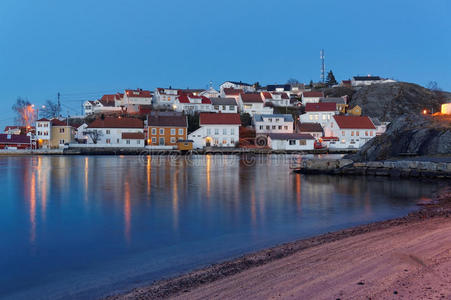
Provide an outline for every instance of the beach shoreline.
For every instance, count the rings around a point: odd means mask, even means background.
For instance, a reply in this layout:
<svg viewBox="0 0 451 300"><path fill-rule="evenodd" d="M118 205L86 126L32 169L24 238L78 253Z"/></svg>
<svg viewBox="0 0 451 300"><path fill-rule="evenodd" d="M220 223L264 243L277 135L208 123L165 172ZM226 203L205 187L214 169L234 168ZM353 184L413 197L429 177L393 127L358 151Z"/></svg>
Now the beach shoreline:
<svg viewBox="0 0 451 300"><path fill-rule="evenodd" d="M420 208L404 217L362 225L305 239L287 243L241 256L237 258L203 268L172 278L160 280L150 285L132 290L123 294L109 296L105 298L109 300L128 299L150 299L175 297L198 298L193 293L205 290L216 284L252 271L278 262L314 249L320 249L336 242L341 242L350 239L364 240L367 235L388 230L396 230L402 233L421 228L431 222L448 222L451 226L451 187L445 187L435 194L429 201L418 203Z"/></svg>

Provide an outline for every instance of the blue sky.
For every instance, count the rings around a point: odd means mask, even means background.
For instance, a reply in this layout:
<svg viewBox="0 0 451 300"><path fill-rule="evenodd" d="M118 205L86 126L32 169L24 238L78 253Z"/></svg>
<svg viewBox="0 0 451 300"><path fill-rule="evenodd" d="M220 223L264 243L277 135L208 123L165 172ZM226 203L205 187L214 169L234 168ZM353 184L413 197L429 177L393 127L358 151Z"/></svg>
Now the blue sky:
<svg viewBox="0 0 451 300"><path fill-rule="evenodd" d="M12 124L13 117L10 107L19 95L39 105L49 99L55 99L57 92L61 92L64 110L69 110L72 115L80 111L80 102L106 93L139 87L149 89L171 85L175 87L205 87L211 79L217 85L226 80L258 81L262 84L283 83L291 77L302 81L319 80L320 71L319 50L325 48L327 70L332 69L339 80L356 75L372 74L425 85L433 79L444 89L451 91L451 5L448 0L372 1L275 1L149 0L82 0L72 1L50 0L0 0L0 75L1 101L4 107L0 113L0 125Z"/></svg>

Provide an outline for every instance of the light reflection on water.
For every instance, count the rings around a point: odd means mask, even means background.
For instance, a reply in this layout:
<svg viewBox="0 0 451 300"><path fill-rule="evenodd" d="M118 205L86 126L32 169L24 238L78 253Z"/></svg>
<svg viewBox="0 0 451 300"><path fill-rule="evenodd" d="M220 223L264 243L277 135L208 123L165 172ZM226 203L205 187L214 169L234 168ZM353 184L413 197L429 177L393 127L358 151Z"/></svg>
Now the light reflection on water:
<svg viewBox="0 0 451 300"><path fill-rule="evenodd" d="M427 182L374 178L317 176L304 176L290 172L289 165L296 156L256 156L253 164L249 159L241 160L236 156L215 156L209 155L179 159L166 157L102 156L75 156L0 157L0 188L2 192L0 216L0 269L8 271L0 273L0 298L35 299L50 297L96 298L109 292L145 283L265 247L354 225L400 216L415 208L415 201L423 197L429 197L441 184L437 182Z"/></svg>

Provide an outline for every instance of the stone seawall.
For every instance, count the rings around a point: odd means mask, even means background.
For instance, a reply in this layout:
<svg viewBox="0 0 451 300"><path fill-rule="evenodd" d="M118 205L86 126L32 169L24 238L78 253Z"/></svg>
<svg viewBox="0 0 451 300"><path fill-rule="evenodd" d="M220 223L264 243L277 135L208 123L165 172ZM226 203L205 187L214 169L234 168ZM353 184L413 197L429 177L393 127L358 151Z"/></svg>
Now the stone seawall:
<svg viewBox="0 0 451 300"><path fill-rule="evenodd" d="M359 162L354 162L348 159L327 160L315 159L310 160L303 160L298 168L295 168L295 172L306 174L319 174L342 175L380 176L403 177L428 178L451 178L451 163L443 162L411 161L407 161L403 160L399 161L381 161Z"/></svg>

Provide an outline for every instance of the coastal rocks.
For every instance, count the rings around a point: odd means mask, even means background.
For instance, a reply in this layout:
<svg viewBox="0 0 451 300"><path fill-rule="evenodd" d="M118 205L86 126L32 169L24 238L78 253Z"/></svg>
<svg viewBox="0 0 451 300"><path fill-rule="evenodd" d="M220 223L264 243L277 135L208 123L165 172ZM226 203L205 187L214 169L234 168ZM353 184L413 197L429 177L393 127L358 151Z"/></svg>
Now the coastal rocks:
<svg viewBox="0 0 451 300"><path fill-rule="evenodd" d="M422 161L380 161L358 162L353 162L348 159L329 160L314 159L303 161L300 168L296 171L305 174L320 174L343 175L360 175L379 176L402 177L427 178L451 178L451 163L441 163Z"/></svg>
<svg viewBox="0 0 451 300"><path fill-rule="evenodd" d="M356 161L371 161L388 160L386 159L408 156L437 156L450 155L451 151L451 118L443 116L428 116L411 114L402 116L393 121L388 127L385 133L372 139L365 144L357 153L344 157Z"/></svg>

